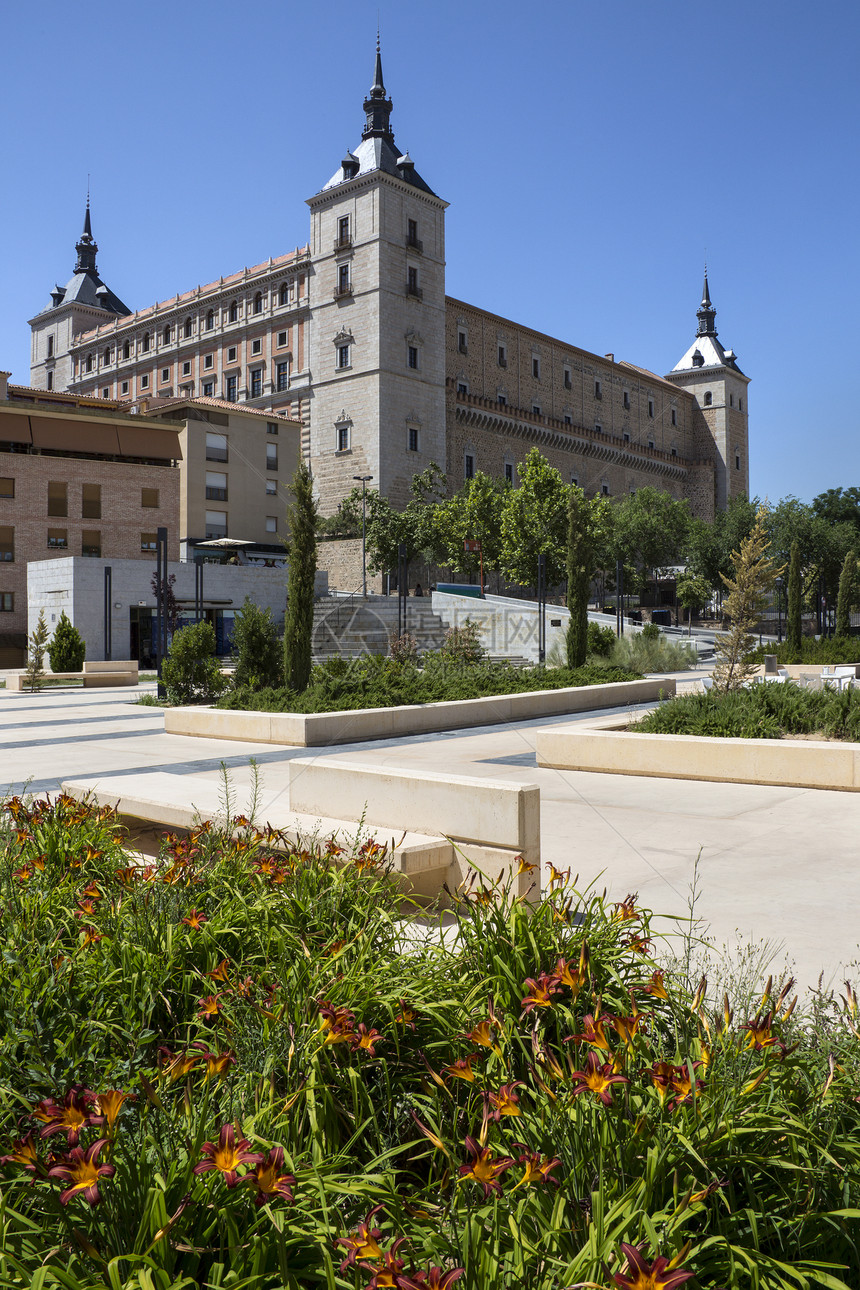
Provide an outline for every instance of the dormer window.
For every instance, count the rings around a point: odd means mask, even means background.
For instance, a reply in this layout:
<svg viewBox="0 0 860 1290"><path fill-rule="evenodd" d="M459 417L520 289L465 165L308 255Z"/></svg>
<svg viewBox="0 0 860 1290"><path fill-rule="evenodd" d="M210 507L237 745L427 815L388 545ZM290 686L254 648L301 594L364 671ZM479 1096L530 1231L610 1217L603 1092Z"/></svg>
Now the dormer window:
<svg viewBox="0 0 860 1290"><path fill-rule="evenodd" d="M692 357L692 365L697 368L701 368L704 364L704 358L700 351L696 349Z"/></svg>

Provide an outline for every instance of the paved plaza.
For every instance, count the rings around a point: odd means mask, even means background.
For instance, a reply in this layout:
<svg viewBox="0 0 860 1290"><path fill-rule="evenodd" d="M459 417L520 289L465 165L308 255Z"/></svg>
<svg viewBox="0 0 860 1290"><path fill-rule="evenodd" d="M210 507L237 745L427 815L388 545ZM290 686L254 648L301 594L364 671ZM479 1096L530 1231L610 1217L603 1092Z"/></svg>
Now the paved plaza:
<svg viewBox="0 0 860 1290"><path fill-rule="evenodd" d="M540 785L543 862L580 874L580 886L593 882L616 900L632 890L661 917L659 928L670 930L673 918L686 916L694 876L699 884L695 912L706 924L718 957L724 946L770 944L775 974L790 963L802 988L815 987L820 974L836 985L860 957L857 846L860 800L854 793L596 774L538 768L535 760L534 733L545 726L592 720L596 713L310 750L164 734L161 709L135 705L134 690L48 690L36 695L0 691L0 791L54 792L65 779L113 777L158 770L177 776L177 801L187 801L183 776L218 779L225 762L237 793L237 810L246 807L254 757L267 790L277 789L286 761L336 755L422 772L438 771Z"/></svg>

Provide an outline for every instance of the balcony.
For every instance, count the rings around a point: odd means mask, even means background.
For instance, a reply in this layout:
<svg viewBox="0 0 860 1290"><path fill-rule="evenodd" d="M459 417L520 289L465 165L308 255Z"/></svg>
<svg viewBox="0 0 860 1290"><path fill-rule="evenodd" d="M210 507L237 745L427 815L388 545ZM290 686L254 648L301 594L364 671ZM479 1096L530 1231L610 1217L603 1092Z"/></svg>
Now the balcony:
<svg viewBox="0 0 860 1290"><path fill-rule="evenodd" d="M353 240L351 236L347 235L336 239L333 245L334 254L335 253L343 252L351 249L353 245Z"/></svg>
<svg viewBox="0 0 860 1290"><path fill-rule="evenodd" d="M406 247L415 253L419 254L423 254L423 241L415 237L407 236L406 243Z"/></svg>
<svg viewBox="0 0 860 1290"><path fill-rule="evenodd" d="M417 284L407 281L405 291L406 289L406 295L420 301L423 299L423 291Z"/></svg>
<svg viewBox="0 0 860 1290"><path fill-rule="evenodd" d="M352 283L340 283L335 287L333 299L336 301L353 296L353 292Z"/></svg>

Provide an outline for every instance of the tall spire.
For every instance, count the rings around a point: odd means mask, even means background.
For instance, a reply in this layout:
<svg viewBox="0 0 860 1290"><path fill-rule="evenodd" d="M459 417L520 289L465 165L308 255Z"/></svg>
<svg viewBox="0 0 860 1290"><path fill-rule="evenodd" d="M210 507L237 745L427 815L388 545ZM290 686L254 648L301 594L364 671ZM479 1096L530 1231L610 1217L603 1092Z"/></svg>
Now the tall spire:
<svg viewBox="0 0 860 1290"><path fill-rule="evenodd" d="M374 82L363 105L366 116L366 123L362 135L363 139L374 137L384 137L393 142L393 134L390 124L390 116L393 106L392 100L387 97L383 79L379 30L377 34L376 56L374 74Z"/></svg>
<svg viewBox="0 0 860 1290"><path fill-rule="evenodd" d="M710 300L708 283L707 266L705 265L703 292L701 304L697 312L698 323L697 334L717 336L717 332L714 324L716 312Z"/></svg>
<svg viewBox="0 0 860 1290"><path fill-rule="evenodd" d="M98 248L92 236L89 194L88 190L82 236L76 245L77 257L77 262L75 266L75 273L89 273L97 276L96 255Z"/></svg>

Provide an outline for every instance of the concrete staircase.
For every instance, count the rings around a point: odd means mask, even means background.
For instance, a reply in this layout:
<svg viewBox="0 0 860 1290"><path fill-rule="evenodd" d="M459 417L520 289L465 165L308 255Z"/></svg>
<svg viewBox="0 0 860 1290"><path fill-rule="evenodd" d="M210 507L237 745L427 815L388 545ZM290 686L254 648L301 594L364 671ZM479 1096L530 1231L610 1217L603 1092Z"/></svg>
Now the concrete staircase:
<svg viewBox="0 0 860 1290"><path fill-rule="evenodd" d="M398 634L398 597L352 595L347 597L327 597L316 602L312 643L314 663L335 657L357 657L367 653L388 654L389 639ZM444 642L447 626L439 615L433 611L430 599L409 597L406 604L406 630L416 637L420 652L439 649Z"/></svg>

